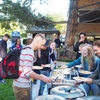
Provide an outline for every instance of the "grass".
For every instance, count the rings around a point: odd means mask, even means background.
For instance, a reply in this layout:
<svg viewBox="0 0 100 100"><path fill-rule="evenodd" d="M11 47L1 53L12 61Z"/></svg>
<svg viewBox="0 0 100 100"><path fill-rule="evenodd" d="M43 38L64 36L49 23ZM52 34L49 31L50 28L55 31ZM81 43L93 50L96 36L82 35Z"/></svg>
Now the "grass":
<svg viewBox="0 0 100 100"><path fill-rule="evenodd" d="M8 80L7 78L6 83L7 84L2 84L1 82L0 87L0 100L15 100L15 99L12 87L12 80L10 79Z"/></svg>

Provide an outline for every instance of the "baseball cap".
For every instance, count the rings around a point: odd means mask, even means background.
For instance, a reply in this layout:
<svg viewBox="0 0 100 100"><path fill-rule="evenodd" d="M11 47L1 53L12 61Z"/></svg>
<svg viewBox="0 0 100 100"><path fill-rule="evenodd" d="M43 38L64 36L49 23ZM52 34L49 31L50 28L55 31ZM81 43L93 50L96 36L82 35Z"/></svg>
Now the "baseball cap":
<svg viewBox="0 0 100 100"><path fill-rule="evenodd" d="M44 45L45 46L49 46L49 41L47 39L46 42Z"/></svg>

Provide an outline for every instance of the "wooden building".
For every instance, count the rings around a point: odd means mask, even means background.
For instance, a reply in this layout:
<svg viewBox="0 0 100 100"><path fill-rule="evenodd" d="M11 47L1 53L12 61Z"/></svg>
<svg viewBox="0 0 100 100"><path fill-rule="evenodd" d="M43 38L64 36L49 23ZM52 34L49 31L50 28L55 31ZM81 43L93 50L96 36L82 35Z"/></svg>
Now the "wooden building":
<svg viewBox="0 0 100 100"><path fill-rule="evenodd" d="M33 37L38 33L43 33L41 34L45 35L46 39L50 41L54 41L57 37L59 34L60 36L60 32L54 27L49 27L47 26L43 27L39 27L35 26L31 28L32 29L27 30L28 35L31 35Z"/></svg>
<svg viewBox="0 0 100 100"><path fill-rule="evenodd" d="M84 32L86 33L89 40L93 41L99 39L100 39L100 27L99 29L100 25L100 0L70 0L69 16L69 18L67 24L67 29L66 40L68 45L69 43L69 46L72 46L75 42L76 41L78 40L79 34L80 32Z"/></svg>
<svg viewBox="0 0 100 100"><path fill-rule="evenodd" d="M88 37L88 39L92 39L95 40L100 39L100 0L79 0L78 3L78 17L79 15L78 20L77 31L76 32L77 34L81 32L86 32L86 33Z"/></svg>

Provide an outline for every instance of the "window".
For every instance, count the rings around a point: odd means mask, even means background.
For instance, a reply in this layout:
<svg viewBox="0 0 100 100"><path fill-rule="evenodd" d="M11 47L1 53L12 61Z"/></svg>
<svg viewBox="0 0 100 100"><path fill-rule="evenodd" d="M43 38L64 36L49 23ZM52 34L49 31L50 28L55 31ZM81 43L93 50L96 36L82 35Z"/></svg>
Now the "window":
<svg viewBox="0 0 100 100"><path fill-rule="evenodd" d="M48 40L52 41L52 37L53 39L52 34L45 34L47 40Z"/></svg>

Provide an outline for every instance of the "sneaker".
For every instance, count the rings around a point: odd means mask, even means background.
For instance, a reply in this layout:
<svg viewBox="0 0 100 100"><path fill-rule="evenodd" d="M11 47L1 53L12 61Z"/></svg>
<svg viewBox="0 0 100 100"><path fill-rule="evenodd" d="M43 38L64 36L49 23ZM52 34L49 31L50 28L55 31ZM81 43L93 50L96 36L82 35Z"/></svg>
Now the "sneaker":
<svg viewBox="0 0 100 100"><path fill-rule="evenodd" d="M6 84L6 81L4 79L0 81L0 83Z"/></svg>

